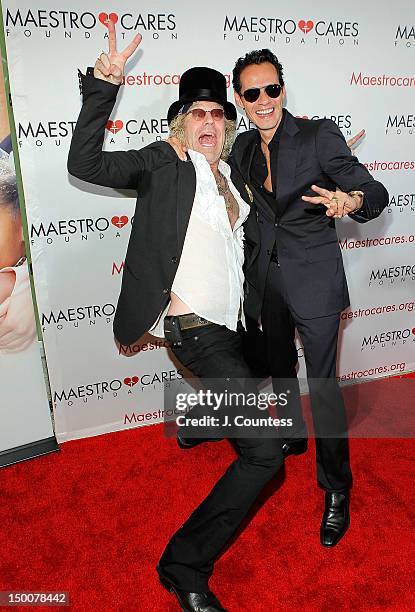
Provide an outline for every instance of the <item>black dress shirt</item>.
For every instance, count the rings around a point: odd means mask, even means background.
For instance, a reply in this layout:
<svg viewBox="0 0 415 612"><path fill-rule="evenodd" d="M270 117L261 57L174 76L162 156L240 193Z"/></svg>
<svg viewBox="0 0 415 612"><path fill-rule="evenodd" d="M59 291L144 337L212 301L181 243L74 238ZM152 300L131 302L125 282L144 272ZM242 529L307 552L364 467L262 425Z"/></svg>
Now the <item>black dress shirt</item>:
<svg viewBox="0 0 415 612"><path fill-rule="evenodd" d="M270 166L273 190L271 193L263 186L268 174L266 159L261 147L261 138L260 133L258 130L256 148L253 157L250 171L252 183L255 187L267 201L275 213L276 217L282 216L276 199L277 173L280 140L283 128L285 116L285 109L283 109L283 113L281 121L273 137L268 145L270 153Z"/></svg>

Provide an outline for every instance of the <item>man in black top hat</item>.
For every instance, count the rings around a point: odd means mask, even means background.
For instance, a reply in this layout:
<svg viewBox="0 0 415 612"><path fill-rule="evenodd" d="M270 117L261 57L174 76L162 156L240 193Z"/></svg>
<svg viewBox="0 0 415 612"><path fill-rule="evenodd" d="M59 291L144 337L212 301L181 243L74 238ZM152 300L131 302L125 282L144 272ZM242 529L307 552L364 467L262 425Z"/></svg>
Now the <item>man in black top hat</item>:
<svg viewBox="0 0 415 612"><path fill-rule="evenodd" d="M197 376L212 380L214 387L225 375L230 392L257 393L248 368L241 355L240 318L243 308L243 223L249 214L250 194L238 175L233 176L224 160L235 128L236 109L226 98L226 82L223 75L210 68L192 68L183 74L180 85L179 98L169 109L168 118L172 132L189 147L188 161L181 161L167 142L156 142L140 150L109 152L102 151L106 123L114 106L125 63L138 46L142 36L137 36L124 52L117 52L114 25L109 21L109 52L100 55L93 70L89 68L86 76L80 74L83 104L71 144L68 162L68 172L81 179L105 186L137 189L139 205L136 210L124 268L122 287L114 322L115 337L123 344L131 344L149 329L154 335L165 333L177 358ZM182 609L188 612L225 612L223 607L208 586L215 559L234 536L261 490L278 471L283 461L281 444L276 437L262 436L258 428L252 427L249 436L238 435L235 440L239 455L204 500L169 541L157 568L162 582L177 598ZM180 445L188 449L199 443L201 439L182 438Z"/></svg>

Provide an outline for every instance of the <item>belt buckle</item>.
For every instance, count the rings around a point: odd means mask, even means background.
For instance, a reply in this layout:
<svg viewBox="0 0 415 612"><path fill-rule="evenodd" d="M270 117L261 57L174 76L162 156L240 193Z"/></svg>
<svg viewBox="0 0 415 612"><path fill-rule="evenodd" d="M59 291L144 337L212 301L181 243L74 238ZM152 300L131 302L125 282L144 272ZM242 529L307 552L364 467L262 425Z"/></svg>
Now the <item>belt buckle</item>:
<svg viewBox="0 0 415 612"><path fill-rule="evenodd" d="M205 325L209 323L206 319L194 313L190 313L185 315L180 315L178 316L180 328L184 330L189 329L193 329Z"/></svg>

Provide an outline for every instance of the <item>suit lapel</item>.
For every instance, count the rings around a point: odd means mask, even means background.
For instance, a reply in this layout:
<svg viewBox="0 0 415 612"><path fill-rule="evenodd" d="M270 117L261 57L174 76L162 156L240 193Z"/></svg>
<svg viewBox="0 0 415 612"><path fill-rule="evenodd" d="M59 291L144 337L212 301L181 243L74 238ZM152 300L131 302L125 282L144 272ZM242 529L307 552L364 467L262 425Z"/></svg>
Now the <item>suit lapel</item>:
<svg viewBox="0 0 415 612"><path fill-rule="evenodd" d="M243 177L246 182L250 181L250 169L255 148L256 140L256 132L253 132L252 137L249 143L245 148L242 156L240 168Z"/></svg>
<svg viewBox="0 0 415 612"><path fill-rule="evenodd" d="M231 178L232 182L245 202L251 206L253 203L253 196L252 191L249 185L245 181L240 171L233 167L231 169Z"/></svg>
<svg viewBox="0 0 415 612"><path fill-rule="evenodd" d="M248 233L251 240L255 243L252 248L249 259L246 257L246 266L247 268L256 256L259 249L260 239L256 216L256 208L254 202L254 195L250 186L242 172L234 166L232 166L231 178L233 183L241 196L250 206L250 212L244 224L245 230L245 240ZM249 160L245 162L245 171L249 164ZM245 254L247 253L247 249L245 249ZM249 157L249 150L248 152L248 159Z"/></svg>
<svg viewBox="0 0 415 612"><path fill-rule="evenodd" d="M256 202L267 217L272 221L274 220L275 214L267 201L257 189L252 185L250 175L253 158L256 149L257 139L257 133L256 130L252 132L253 137L249 145L245 148L241 162L241 172L244 179L250 190L253 194Z"/></svg>
<svg viewBox="0 0 415 612"><path fill-rule="evenodd" d="M300 149L300 132L293 116L286 110L286 115L281 136L279 148L278 159L277 178L276 193L277 199L280 205L281 215L285 212L290 200L290 195L293 191L298 154Z"/></svg>

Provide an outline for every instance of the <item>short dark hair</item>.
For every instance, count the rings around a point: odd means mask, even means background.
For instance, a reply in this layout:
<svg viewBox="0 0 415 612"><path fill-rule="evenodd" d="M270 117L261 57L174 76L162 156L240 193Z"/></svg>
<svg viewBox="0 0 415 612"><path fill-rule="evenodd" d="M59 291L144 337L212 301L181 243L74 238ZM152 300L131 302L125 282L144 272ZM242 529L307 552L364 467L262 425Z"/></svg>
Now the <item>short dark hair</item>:
<svg viewBox="0 0 415 612"><path fill-rule="evenodd" d="M277 57L268 49L262 49L260 50L255 50L247 53L244 57L240 57L235 64L233 71L233 77L232 81L234 90L239 94L241 93L241 87L240 76L243 69L252 64L261 64L267 62L272 64L276 69L278 73L281 86L284 86L283 73L283 68Z"/></svg>
<svg viewBox="0 0 415 612"><path fill-rule="evenodd" d="M20 211L19 205L17 185L16 182L16 175L6 159L0 158L0 206L7 206L13 215L17 216Z"/></svg>

